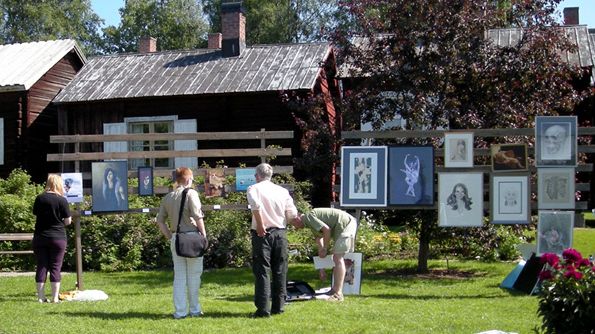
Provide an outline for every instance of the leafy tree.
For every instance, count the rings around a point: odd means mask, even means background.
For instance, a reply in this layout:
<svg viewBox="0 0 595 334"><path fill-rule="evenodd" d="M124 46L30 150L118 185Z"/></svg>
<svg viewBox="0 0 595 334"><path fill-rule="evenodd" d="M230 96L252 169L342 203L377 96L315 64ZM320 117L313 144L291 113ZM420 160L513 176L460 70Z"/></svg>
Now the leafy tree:
<svg viewBox="0 0 595 334"><path fill-rule="evenodd" d="M291 0L287 1L265 0L246 0L242 2L246 11L247 29L247 45L259 44L290 43L316 41L323 39L335 21L333 16L337 8L337 0ZM215 32L221 32L221 21L220 17L221 7L221 0L204 0L204 12L210 23L210 31Z"/></svg>
<svg viewBox="0 0 595 334"><path fill-rule="evenodd" d="M535 115L570 114L579 99L579 94L572 85L572 79L580 76L580 71L559 58L560 51L572 51L573 47L557 27L555 12L559 0L543 0L535 1L511 0L504 3L486 1L396 0L354 0L341 2L341 17L348 19L350 24L340 26L333 38L339 51L339 57L350 64L349 77L354 78L353 90L347 92L344 109L345 119L353 122L345 128L358 128L360 120L371 122L376 129L399 114L408 120L408 129L438 129L532 127ZM418 271L426 273L430 239L437 234L436 212L413 213L413 218L408 220L419 233L420 247L418 261ZM485 36L488 29L511 26L523 28L523 37L517 45L497 47ZM394 92L393 98L387 101L383 92ZM399 220L403 221L403 211L399 211ZM480 146L488 143L475 142Z"/></svg>
<svg viewBox="0 0 595 334"><path fill-rule="evenodd" d="M118 27L110 26L103 29L105 40L103 49L105 53L136 52L139 38L143 36L157 37L157 50L166 50L189 49L205 46L207 26L201 15L201 7L198 1L190 0L127 0L124 8L120 8L121 22Z"/></svg>
<svg viewBox="0 0 595 334"><path fill-rule="evenodd" d="M5 44L20 43L45 40L62 39L70 38L78 41L87 54L95 54L100 44L99 27L102 20L92 11L90 0L47 0L39 1L7 0L0 0L0 43Z"/></svg>

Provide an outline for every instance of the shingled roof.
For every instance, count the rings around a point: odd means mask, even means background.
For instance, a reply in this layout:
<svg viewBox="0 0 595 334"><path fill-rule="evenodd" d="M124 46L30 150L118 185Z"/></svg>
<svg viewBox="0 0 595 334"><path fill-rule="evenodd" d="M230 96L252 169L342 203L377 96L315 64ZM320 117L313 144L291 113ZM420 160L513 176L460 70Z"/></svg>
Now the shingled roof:
<svg viewBox="0 0 595 334"><path fill-rule="evenodd" d="M66 86L53 101L57 103L71 103L89 101L150 97L257 92L289 90L309 90L313 88L323 65L332 51L329 43L311 43L309 44L261 45L244 48L240 57L223 57L220 49L201 49L185 51L173 51L139 54L126 54L91 58L71 83Z"/></svg>
<svg viewBox="0 0 595 334"><path fill-rule="evenodd" d="M86 61L84 54L76 42L70 39L58 40L0 45L0 91L21 91L30 89L34 84L66 55L70 52L76 53L83 63Z"/></svg>

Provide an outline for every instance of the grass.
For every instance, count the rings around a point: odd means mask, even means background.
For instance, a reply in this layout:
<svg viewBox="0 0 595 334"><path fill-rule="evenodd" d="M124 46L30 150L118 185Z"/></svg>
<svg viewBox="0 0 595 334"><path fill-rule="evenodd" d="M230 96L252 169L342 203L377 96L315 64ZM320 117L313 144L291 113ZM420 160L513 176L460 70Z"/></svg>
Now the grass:
<svg viewBox="0 0 595 334"><path fill-rule="evenodd" d="M449 261L449 268L465 275L450 275L446 270L446 262L430 261L431 269L442 275L416 276L412 274L415 267L415 261L393 260L364 263L361 295L346 296L345 302L338 304L321 301L295 302L287 306L285 314L268 319L249 319L248 314L253 311L253 279L249 269L224 269L204 273L201 291L201 300L205 318L176 320L171 319L172 272L166 271L112 273L84 273L84 288L104 290L110 297L106 302L64 302L60 304L40 304L35 301L33 277L0 277L2 295L0 299L0 333L83 333L92 331L96 333L180 333L184 332L203 333L322 333L339 331L343 333L475 333L492 329L528 334L540 321L536 314L538 298L501 289L498 285L514 267L515 263L486 263ZM309 281L316 289L329 284L317 281L317 274L310 265L294 264L289 268L289 278ZM63 277L63 290L73 289L77 275L69 274Z"/></svg>

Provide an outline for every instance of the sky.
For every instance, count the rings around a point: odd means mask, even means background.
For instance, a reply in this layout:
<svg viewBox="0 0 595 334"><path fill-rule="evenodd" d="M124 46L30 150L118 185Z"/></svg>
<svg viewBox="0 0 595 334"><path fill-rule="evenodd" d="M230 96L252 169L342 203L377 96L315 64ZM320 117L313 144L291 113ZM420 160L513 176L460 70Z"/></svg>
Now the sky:
<svg viewBox="0 0 595 334"><path fill-rule="evenodd" d="M124 6L124 0L91 0L93 10L103 19L105 20L104 26L112 25L117 26L120 20L118 9ZM595 0L563 0L559 7L561 12L564 7L579 7L579 24L585 24L590 28L595 28Z"/></svg>

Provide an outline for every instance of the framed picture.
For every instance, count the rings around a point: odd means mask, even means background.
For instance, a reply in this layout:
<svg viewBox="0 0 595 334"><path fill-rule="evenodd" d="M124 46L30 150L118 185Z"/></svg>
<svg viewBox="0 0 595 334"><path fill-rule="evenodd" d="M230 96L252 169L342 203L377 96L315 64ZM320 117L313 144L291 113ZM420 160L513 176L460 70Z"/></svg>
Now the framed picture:
<svg viewBox="0 0 595 334"><path fill-rule="evenodd" d="M536 166L540 167L547 166L576 166L577 162L577 116L536 116L535 138L535 154Z"/></svg>
<svg viewBox="0 0 595 334"><path fill-rule="evenodd" d="M92 210L96 212L111 212L124 211L128 210L128 195L127 172L127 161L111 161L107 162L92 162Z"/></svg>
<svg viewBox="0 0 595 334"><path fill-rule="evenodd" d="M528 170L527 153L527 146L524 144L497 144L491 146L490 154L492 163L492 170L495 172L520 171L524 171Z"/></svg>
<svg viewBox="0 0 595 334"><path fill-rule="evenodd" d="M439 199L439 226L446 227L461 227L482 226L483 220L483 173L474 172L466 173L450 173L439 173L438 177Z"/></svg>
<svg viewBox="0 0 595 334"><path fill-rule="evenodd" d="M153 167L138 167L138 184L139 182L138 191L138 196L149 196L153 195L154 190L153 183Z"/></svg>
<svg viewBox="0 0 595 334"><path fill-rule="evenodd" d="M529 175L525 174L513 175L508 174L506 175L492 175L491 180L491 221L495 224L528 224L530 220L530 211Z"/></svg>
<svg viewBox="0 0 595 334"><path fill-rule="evenodd" d="M340 205L346 207L385 207L387 204L387 146L372 146L368 147L352 146L343 146L341 149L341 180Z"/></svg>
<svg viewBox="0 0 595 334"><path fill-rule="evenodd" d="M554 253L562 256L562 251L572 246L574 222L574 211L553 211L539 210L538 215L537 242L537 255L540 256L545 253Z"/></svg>
<svg viewBox="0 0 595 334"><path fill-rule="evenodd" d="M362 261L362 253L346 253L344 257L345 263L345 270L346 270L343 287L343 295L359 295L361 291L361 283ZM327 256L324 258L320 258L316 256L314 258L314 263L315 269L329 269L334 267L334 263L331 256Z"/></svg>
<svg viewBox="0 0 595 334"><path fill-rule="evenodd" d="M575 209L575 168L538 168L537 178L538 180L538 209Z"/></svg>
<svg viewBox="0 0 595 334"><path fill-rule="evenodd" d="M389 166L388 177L389 181L388 194L390 205L434 205L434 153L433 146L404 146L402 147L389 147L388 151L389 155Z"/></svg>
<svg viewBox="0 0 595 334"><path fill-rule="evenodd" d="M236 178L236 191L246 191L248 187L256 183L255 174L256 171L255 168L238 168L235 170Z"/></svg>
<svg viewBox="0 0 595 334"><path fill-rule="evenodd" d="M444 156L444 161L445 167L473 167L473 133L455 132L457 133L446 133L444 144L445 149Z"/></svg>
<svg viewBox="0 0 595 334"><path fill-rule="evenodd" d="M225 181L224 168L211 168L206 170L205 181L205 197L219 197L224 196L225 191L224 186Z"/></svg>
<svg viewBox="0 0 595 334"><path fill-rule="evenodd" d="M64 188L65 196L69 204L70 203L79 203L83 201L83 188L82 173L62 173L61 176L63 180L64 184Z"/></svg>

